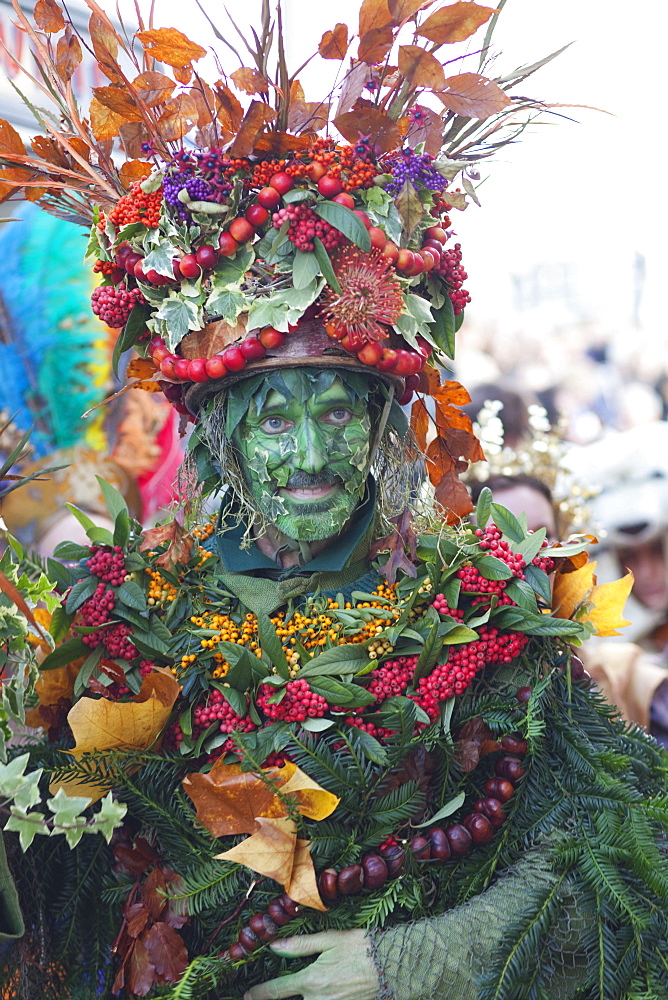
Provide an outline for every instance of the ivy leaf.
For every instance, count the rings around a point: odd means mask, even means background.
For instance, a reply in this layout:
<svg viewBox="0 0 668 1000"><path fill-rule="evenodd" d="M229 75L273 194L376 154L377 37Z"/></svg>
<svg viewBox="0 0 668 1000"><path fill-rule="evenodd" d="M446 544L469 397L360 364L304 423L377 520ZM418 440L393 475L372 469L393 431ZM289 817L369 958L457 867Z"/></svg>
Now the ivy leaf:
<svg viewBox="0 0 668 1000"><path fill-rule="evenodd" d="M168 350L173 351L190 330L195 331L201 329L204 325L201 307L191 300L177 293L172 293L162 303L160 307L154 315L158 319L163 321L165 325L165 339Z"/></svg>
<svg viewBox="0 0 668 1000"><path fill-rule="evenodd" d="M16 757L6 763L0 763L0 796L12 799L21 788L26 780L25 773L25 769L28 764L31 756L27 753ZM41 776L42 768L32 773Z"/></svg>
<svg viewBox="0 0 668 1000"><path fill-rule="evenodd" d="M51 831L47 825L42 814L38 812L34 812L25 814L12 810L11 814L4 828L6 831L13 831L18 833L21 847L24 852L30 847L36 835L50 835Z"/></svg>
<svg viewBox="0 0 668 1000"><path fill-rule="evenodd" d="M142 268L145 274L152 269L161 275L173 279L174 277L174 267L173 263L175 255L174 247L171 241L166 239L162 238L152 250L145 257L142 264Z"/></svg>
<svg viewBox="0 0 668 1000"><path fill-rule="evenodd" d="M22 783L14 792L13 797L13 803L17 810L25 814L31 808L39 803L41 798L39 783L43 769L40 768L23 776Z"/></svg>
<svg viewBox="0 0 668 1000"><path fill-rule="evenodd" d="M55 795L47 800L46 804L53 814L54 823L59 826L64 826L75 824L80 817L80 813L91 804L91 798L82 796L70 796L65 792L63 788L59 788Z"/></svg>
<svg viewBox="0 0 668 1000"><path fill-rule="evenodd" d="M209 316L216 316L221 318L231 325L235 324L239 316L247 307L247 301L244 295L238 290L226 288L214 288L206 301L206 309Z"/></svg>

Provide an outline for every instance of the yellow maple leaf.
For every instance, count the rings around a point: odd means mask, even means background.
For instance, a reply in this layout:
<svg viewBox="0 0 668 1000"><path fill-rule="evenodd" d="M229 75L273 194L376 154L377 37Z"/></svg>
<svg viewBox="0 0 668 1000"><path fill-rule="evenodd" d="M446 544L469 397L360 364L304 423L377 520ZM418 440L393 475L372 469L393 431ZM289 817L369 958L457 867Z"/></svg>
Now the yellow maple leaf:
<svg viewBox="0 0 668 1000"><path fill-rule="evenodd" d="M585 562L579 569L569 572L556 574L553 590L553 613L555 617L572 619L583 605L588 605L584 613L579 615L577 620L592 623L598 636L612 636L621 634L617 630L631 623L622 616L623 608L632 588L635 579L630 571L623 578L604 584L598 584L595 572L597 562Z"/></svg>
<svg viewBox="0 0 668 1000"><path fill-rule="evenodd" d="M82 697L68 713L68 722L75 739L75 747L68 752L78 760L86 753L120 748L141 750L150 748L156 741L167 721L180 690L179 684L170 673L159 671L145 677L139 693L134 700L126 702L113 702L105 698ZM107 788L101 787L93 781L83 784L68 780L53 782L49 789L53 795L61 788L70 796L88 796L94 803L106 794Z"/></svg>

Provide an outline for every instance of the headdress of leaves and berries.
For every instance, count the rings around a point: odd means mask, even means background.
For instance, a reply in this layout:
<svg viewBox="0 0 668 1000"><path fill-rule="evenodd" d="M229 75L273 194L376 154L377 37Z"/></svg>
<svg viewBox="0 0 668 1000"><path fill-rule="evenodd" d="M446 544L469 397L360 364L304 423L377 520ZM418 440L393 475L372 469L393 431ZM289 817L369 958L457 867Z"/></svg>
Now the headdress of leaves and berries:
<svg viewBox="0 0 668 1000"><path fill-rule="evenodd" d="M95 88L87 111L77 107L70 80L82 58L83 40L59 0L38 0L31 20L13 0L20 29L29 36L42 76L30 78L58 114L31 108L41 131L27 147L11 124L0 120L0 197L34 199L48 212L92 227L86 256L102 279L91 300L95 314L119 330L114 362L132 347L142 356L127 368L139 387L162 391L188 417L184 392L194 383L218 380L277 355L303 317L319 318L326 333L317 352L331 365L338 354L399 377L401 402L409 402L415 389L441 398L435 367L453 357L455 333L468 299L459 243L454 242L450 213L476 200L477 163L515 137L542 105L509 92L541 63L496 81L483 75L497 10L471 1L444 5L423 0L362 0L356 34L341 22L324 34L313 57L341 62L337 85L313 103L286 64L280 7L263 1L261 22L250 43L238 28L239 49L213 24L213 31L242 65L226 77L208 84L196 67L207 51L174 28L156 28L141 21L133 37L112 22L95 0L88 0L90 44L106 84ZM440 429L450 428L446 453L429 457L435 483L476 451L469 426L450 426L451 404L438 408ZM487 26L476 53L461 55L456 46ZM416 407L413 421L419 435L426 410ZM445 55L460 71L446 78Z"/></svg>

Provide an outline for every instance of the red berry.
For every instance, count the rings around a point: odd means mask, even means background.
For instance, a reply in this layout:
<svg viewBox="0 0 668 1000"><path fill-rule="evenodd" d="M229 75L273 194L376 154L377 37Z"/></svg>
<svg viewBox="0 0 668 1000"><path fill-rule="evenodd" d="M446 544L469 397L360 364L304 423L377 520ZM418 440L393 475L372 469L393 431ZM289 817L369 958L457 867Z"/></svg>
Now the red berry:
<svg viewBox="0 0 668 1000"><path fill-rule="evenodd" d="M246 359L239 347L234 346L232 347L228 347L222 354L222 359L227 367L231 371L241 371L246 365Z"/></svg>
<svg viewBox="0 0 668 1000"><path fill-rule="evenodd" d="M389 258L392 263L396 263L398 256L399 252L398 248L394 242L388 240L385 244L382 250L383 255Z"/></svg>
<svg viewBox="0 0 668 1000"><path fill-rule="evenodd" d="M281 347L285 340L285 334L276 330L272 327L265 327L260 333L258 338L261 344L267 349L272 350Z"/></svg>
<svg viewBox="0 0 668 1000"><path fill-rule="evenodd" d="M371 228L372 224L370 219L366 212L358 209L354 209L355 214L358 216L363 223L366 229Z"/></svg>
<svg viewBox="0 0 668 1000"><path fill-rule="evenodd" d="M401 406L406 406L412 401L413 397L413 389L406 389L397 399L397 403Z"/></svg>
<svg viewBox="0 0 668 1000"><path fill-rule="evenodd" d="M384 249L387 242L387 237L380 227L373 226L368 229L368 231L372 247L382 250Z"/></svg>
<svg viewBox="0 0 668 1000"><path fill-rule="evenodd" d="M150 351L151 357L155 364L159 365L163 358L167 357L171 353L164 342L151 347Z"/></svg>
<svg viewBox="0 0 668 1000"><path fill-rule="evenodd" d="M275 189L280 195L284 195L294 187L294 182L291 176L284 172L278 172L271 177L269 183L271 187ZM261 204L265 204L262 201Z"/></svg>
<svg viewBox="0 0 668 1000"><path fill-rule="evenodd" d="M175 375L177 378L188 381L189 377L188 371L189 371L190 360L186 358L179 358L175 363L174 367Z"/></svg>
<svg viewBox="0 0 668 1000"><path fill-rule="evenodd" d="M266 349L257 337L253 336L248 336L238 347L248 362L258 360L264 357L266 353Z"/></svg>
<svg viewBox="0 0 668 1000"><path fill-rule="evenodd" d="M429 238L423 241L423 249L433 249L437 251L438 256L440 261L440 255L442 251L442 246L440 242L434 239Z"/></svg>
<svg viewBox="0 0 668 1000"><path fill-rule="evenodd" d="M280 204L281 196L278 190L274 186L261 188L257 196L257 199L260 205L270 210L275 208Z"/></svg>
<svg viewBox="0 0 668 1000"><path fill-rule="evenodd" d="M398 252L396 260L396 266L398 270L404 273L409 273L414 264L415 256L413 252L405 248L401 248Z"/></svg>
<svg viewBox="0 0 668 1000"><path fill-rule="evenodd" d="M428 248L423 248L416 252L418 253L415 255L421 257L424 262L424 270L430 270L440 263L440 254L437 254Z"/></svg>
<svg viewBox="0 0 668 1000"><path fill-rule="evenodd" d="M178 357L172 354L168 354L159 361L160 372L169 378L177 378L175 368L176 362L179 360Z"/></svg>
<svg viewBox="0 0 668 1000"><path fill-rule="evenodd" d="M212 379L216 379L223 378L228 372L227 367L221 355L215 355L205 360L205 370L208 377Z"/></svg>
<svg viewBox="0 0 668 1000"><path fill-rule="evenodd" d="M145 274L146 279L152 284L157 286L161 286L171 282L172 279L160 274L154 269L149 269Z"/></svg>
<svg viewBox="0 0 668 1000"><path fill-rule="evenodd" d="M447 233L441 226L432 226L427 229L424 234L425 238L437 241L441 244L444 244L447 240Z"/></svg>
<svg viewBox="0 0 668 1000"><path fill-rule="evenodd" d="M351 353L356 353L361 349L363 345L360 339L356 336L352 336L347 332L340 340L341 345L347 351Z"/></svg>
<svg viewBox="0 0 668 1000"><path fill-rule="evenodd" d="M375 366L382 357L383 353L383 347L376 341L369 341L358 353L358 358L365 364Z"/></svg>
<svg viewBox="0 0 668 1000"><path fill-rule="evenodd" d="M188 379L195 382L206 382L209 377L206 371L206 359L202 358L197 358L189 361L188 368Z"/></svg>
<svg viewBox="0 0 668 1000"><path fill-rule="evenodd" d="M404 273L412 277L420 274L427 270L425 260L420 256L419 252L413 252L413 262L411 266L404 269Z"/></svg>
<svg viewBox="0 0 668 1000"><path fill-rule="evenodd" d="M382 372L390 372L395 370L398 360L398 355L396 350L389 348L382 349L383 350L381 359L376 364L376 368Z"/></svg>
<svg viewBox="0 0 668 1000"><path fill-rule="evenodd" d="M327 168L321 162L314 161L307 167L307 174L311 180L317 183L327 172Z"/></svg>
<svg viewBox="0 0 668 1000"><path fill-rule="evenodd" d="M239 245L236 239L228 232L222 232L219 238L219 252L221 256L232 256L238 249Z"/></svg>
<svg viewBox="0 0 668 1000"><path fill-rule="evenodd" d="M339 178L326 173L318 182L318 191L326 198L332 198L343 191L343 186Z"/></svg>
<svg viewBox="0 0 668 1000"><path fill-rule="evenodd" d="M140 258L135 264L132 272L137 279L144 282L149 280L147 276L142 267L144 260L143 258Z"/></svg>
<svg viewBox="0 0 668 1000"><path fill-rule="evenodd" d="M180 269L179 262L178 258L174 258L172 262L173 271L175 279L180 280L184 277Z"/></svg>
<svg viewBox="0 0 668 1000"><path fill-rule="evenodd" d="M244 243L251 239L256 234L253 226L246 218L240 217L233 219L228 228L230 235L239 243Z"/></svg>
<svg viewBox="0 0 668 1000"><path fill-rule="evenodd" d="M257 228L263 225L268 221L269 215L267 208L259 204L254 204L249 207L245 214L246 218L251 225Z"/></svg>
<svg viewBox="0 0 668 1000"><path fill-rule="evenodd" d="M356 206L353 198L348 192L342 191L335 196L332 200L337 203L342 205L352 210Z"/></svg>
<svg viewBox="0 0 668 1000"><path fill-rule="evenodd" d="M179 265L181 272L185 278L194 279L200 276L201 269L194 254L186 254L179 260Z"/></svg>
<svg viewBox="0 0 668 1000"><path fill-rule="evenodd" d="M196 261L203 269L210 269L214 268L218 260L218 255L215 249L212 245L204 245L196 251Z"/></svg>
<svg viewBox="0 0 668 1000"><path fill-rule="evenodd" d="M126 254L124 264L125 269L129 274L133 275L135 265L142 259L141 255L133 251L131 251Z"/></svg>

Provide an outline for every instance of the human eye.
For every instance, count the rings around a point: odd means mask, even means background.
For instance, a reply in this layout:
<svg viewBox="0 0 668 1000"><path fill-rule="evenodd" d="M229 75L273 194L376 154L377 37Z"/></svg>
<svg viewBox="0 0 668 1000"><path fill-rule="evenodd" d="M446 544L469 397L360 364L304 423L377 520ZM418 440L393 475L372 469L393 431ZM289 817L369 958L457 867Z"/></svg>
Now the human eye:
<svg viewBox="0 0 668 1000"><path fill-rule="evenodd" d="M337 407L327 413L323 419L328 423L338 426L344 426L349 423L352 418L352 412L350 409L342 407Z"/></svg>
<svg viewBox="0 0 668 1000"><path fill-rule="evenodd" d="M292 427L292 423L279 416L270 416L263 421L260 426L263 432L267 434L273 435L282 433Z"/></svg>

